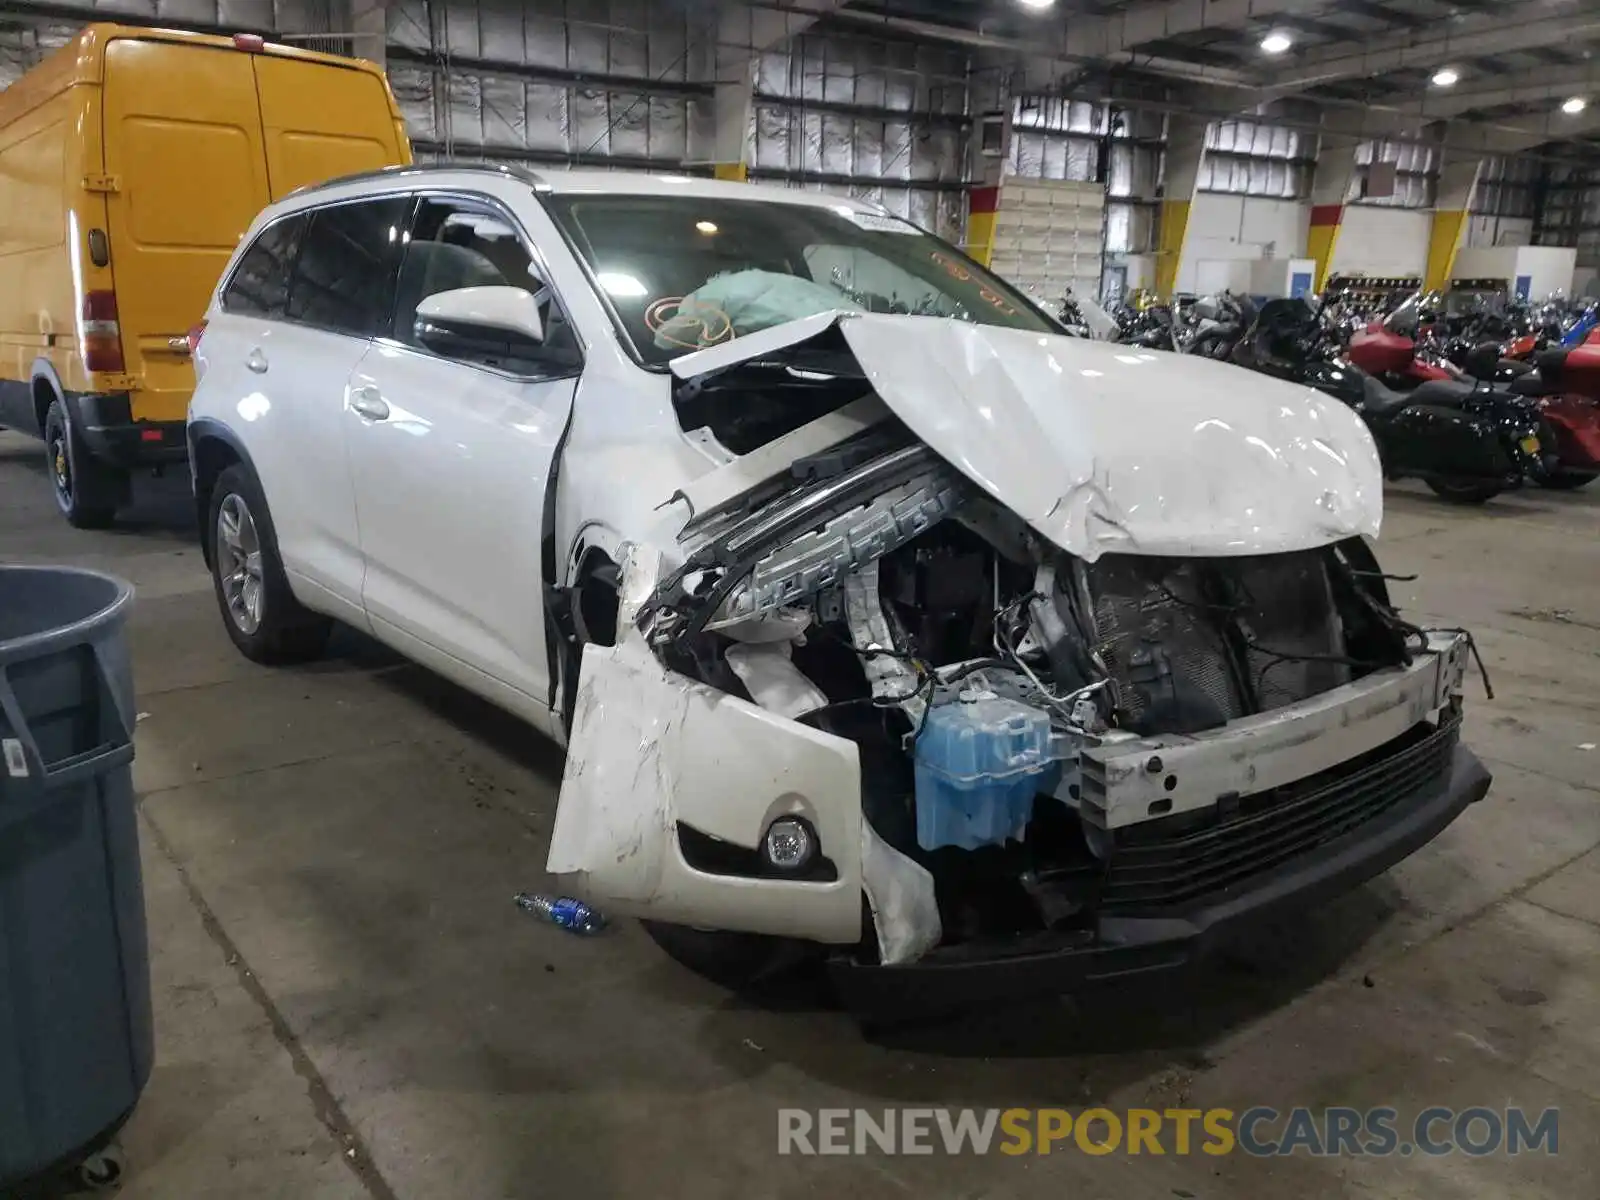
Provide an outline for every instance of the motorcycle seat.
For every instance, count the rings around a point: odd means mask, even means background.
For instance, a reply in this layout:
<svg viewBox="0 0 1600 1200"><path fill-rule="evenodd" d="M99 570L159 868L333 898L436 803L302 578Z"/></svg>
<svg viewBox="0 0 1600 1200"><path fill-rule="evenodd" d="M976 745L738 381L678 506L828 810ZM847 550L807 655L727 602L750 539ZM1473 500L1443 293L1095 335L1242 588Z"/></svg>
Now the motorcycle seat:
<svg viewBox="0 0 1600 1200"><path fill-rule="evenodd" d="M1476 386L1473 382L1449 380L1429 380L1418 385L1410 394L1411 404L1450 408L1459 407L1463 401L1474 393Z"/></svg>
<svg viewBox="0 0 1600 1200"><path fill-rule="evenodd" d="M1541 372L1536 371L1519 376L1507 385L1507 390L1517 395L1534 397L1555 394L1560 391L1554 383L1544 378Z"/></svg>
<svg viewBox="0 0 1600 1200"><path fill-rule="evenodd" d="M1378 416L1385 416L1398 411L1411 402L1413 394L1389 388L1373 375L1366 375L1363 379L1363 388L1362 411Z"/></svg>
<svg viewBox="0 0 1600 1200"><path fill-rule="evenodd" d="M1404 392L1389 388L1375 377L1369 375L1364 378L1363 410L1375 416L1388 416L1410 406L1423 404L1451 408L1459 407L1462 401L1473 393L1474 388L1471 383L1448 380L1431 380L1420 384L1413 390Z"/></svg>
<svg viewBox="0 0 1600 1200"><path fill-rule="evenodd" d="M1569 352L1566 348L1552 348L1535 355L1534 363L1538 376L1547 382L1546 391L1558 391L1563 378Z"/></svg>

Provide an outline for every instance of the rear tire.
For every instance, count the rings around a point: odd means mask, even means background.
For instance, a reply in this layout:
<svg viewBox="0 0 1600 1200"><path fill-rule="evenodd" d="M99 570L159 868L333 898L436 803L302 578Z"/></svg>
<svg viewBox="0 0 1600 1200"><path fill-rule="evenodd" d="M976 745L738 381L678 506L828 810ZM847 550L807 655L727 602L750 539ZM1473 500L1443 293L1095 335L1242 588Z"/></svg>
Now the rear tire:
<svg viewBox="0 0 1600 1200"><path fill-rule="evenodd" d="M1490 482L1450 480L1431 478L1425 481L1432 491L1441 498L1451 503L1463 505L1482 505L1505 490L1501 484Z"/></svg>
<svg viewBox="0 0 1600 1200"><path fill-rule="evenodd" d="M79 529L104 529L113 523L117 509L125 501L129 486L128 474L95 458L72 423L64 400L55 399L48 408L44 428L47 467L58 507L70 524Z"/></svg>
<svg viewBox="0 0 1600 1200"><path fill-rule="evenodd" d="M237 463L220 473L212 492L206 536L210 541L210 559L215 591L225 628L239 651L254 662L280 664L310 660L323 654L333 621L305 608L295 599L278 555L274 529L259 482L249 469Z"/></svg>
<svg viewBox="0 0 1600 1200"><path fill-rule="evenodd" d="M1575 470L1561 470L1539 480L1540 485L1548 489L1566 491L1584 487L1600 476L1600 472Z"/></svg>

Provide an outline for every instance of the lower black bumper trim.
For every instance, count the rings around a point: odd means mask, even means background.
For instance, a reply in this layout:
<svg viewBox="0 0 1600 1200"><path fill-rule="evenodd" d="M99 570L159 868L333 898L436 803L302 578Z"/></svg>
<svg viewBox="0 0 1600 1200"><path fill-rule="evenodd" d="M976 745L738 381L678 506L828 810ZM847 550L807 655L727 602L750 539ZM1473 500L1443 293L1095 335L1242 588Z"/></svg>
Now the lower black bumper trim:
<svg viewBox="0 0 1600 1200"><path fill-rule="evenodd" d="M134 421L126 394L81 394L71 399L75 425L89 451L95 458L115 466L130 468L185 461L188 451L184 421Z"/></svg>
<svg viewBox="0 0 1600 1200"><path fill-rule="evenodd" d="M1007 1001L1087 989L1092 986L1159 980L1193 965L1241 928L1329 900L1382 873L1432 840L1470 805L1486 796L1492 777L1473 753L1458 745L1445 773L1374 819L1341 838L1207 900L1182 914L1168 917L1104 917L1092 934L1042 935L1025 949L999 947L988 957L972 946L941 949L914 963L894 966L862 965L843 958L833 961L830 973L843 1004L866 1020L894 1021L921 1018Z"/></svg>

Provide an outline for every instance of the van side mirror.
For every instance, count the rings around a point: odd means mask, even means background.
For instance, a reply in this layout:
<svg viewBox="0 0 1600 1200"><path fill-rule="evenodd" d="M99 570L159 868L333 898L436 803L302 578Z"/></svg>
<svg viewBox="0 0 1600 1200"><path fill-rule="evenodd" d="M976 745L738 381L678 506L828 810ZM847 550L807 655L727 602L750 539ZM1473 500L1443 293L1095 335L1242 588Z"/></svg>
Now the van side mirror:
<svg viewBox="0 0 1600 1200"><path fill-rule="evenodd" d="M536 297L522 288L504 285L452 289L429 296L416 307L415 336L425 346L446 357L480 357L484 351L497 346L512 354L526 354L544 342L544 327Z"/></svg>

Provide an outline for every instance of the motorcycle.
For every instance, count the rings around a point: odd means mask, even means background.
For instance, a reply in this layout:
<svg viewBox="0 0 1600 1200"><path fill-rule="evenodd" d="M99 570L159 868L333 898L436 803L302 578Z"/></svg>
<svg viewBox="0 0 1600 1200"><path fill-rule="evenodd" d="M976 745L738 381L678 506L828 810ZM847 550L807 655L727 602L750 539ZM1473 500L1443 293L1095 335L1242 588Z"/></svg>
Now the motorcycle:
<svg viewBox="0 0 1600 1200"><path fill-rule="evenodd" d="M1119 320L1096 301L1086 296L1078 296L1068 287L1063 294L1057 318L1070 335L1089 339L1113 341L1119 340Z"/></svg>
<svg viewBox="0 0 1600 1200"><path fill-rule="evenodd" d="M1180 349L1171 308L1161 304L1154 304L1140 310L1124 306L1117 314L1118 331L1115 340L1128 345L1148 349L1172 351Z"/></svg>
<svg viewBox="0 0 1600 1200"><path fill-rule="evenodd" d="M1494 388L1485 382L1439 378L1421 381L1408 391L1395 390L1345 355L1338 336L1303 299L1268 301L1231 354L1237 364L1308 385L1347 404L1362 416L1374 438L1387 479L1419 478L1442 499L1459 504L1481 504L1503 491L1521 486L1525 477L1540 478L1554 468L1554 456L1546 448L1546 433L1536 401ZM1397 344L1390 344L1390 369L1403 367ZM1482 370L1493 366L1487 358L1473 361L1473 369Z"/></svg>
<svg viewBox="0 0 1600 1200"><path fill-rule="evenodd" d="M1572 348L1589 343L1600 342L1600 304L1591 303L1583 310L1577 313L1563 331L1559 343L1566 348Z"/></svg>
<svg viewBox="0 0 1600 1200"><path fill-rule="evenodd" d="M1558 461L1556 469L1537 479L1544 487L1559 490L1571 490L1585 486L1600 475L1600 343L1584 343L1570 349L1559 347L1548 349L1534 356L1531 369L1509 383L1509 391L1536 402L1550 431Z"/></svg>
<svg viewBox="0 0 1600 1200"><path fill-rule="evenodd" d="M1534 476L1543 488L1570 490L1585 486L1600 475L1600 346L1577 345L1562 349L1562 324L1552 300L1535 316L1514 305L1506 321L1482 321L1464 328L1457 342L1485 339L1465 350L1453 342L1449 357L1457 363L1475 362L1475 371L1515 394L1535 400L1548 427L1547 442L1559 461L1553 470Z"/></svg>
<svg viewBox="0 0 1600 1200"><path fill-rule="evenodd" d="M1247 299L1225 292L1219 295L1209 295L1196 300L1186 311L1186 331L1178 340L1181 350L1185 353L1224 360L1254 319L1254 305Z"/></svg>
<svg viewBox="0 0 1600 1200"><path fill-rule="evenodd" d="M1422 293L1413 293L1384 318L1372 321L1349 336L1346 351L1350 362L1367 374L1377 377L1387 386L1404 392L1427 382L1460 381L1462 373L1424 331Z"/></svg>

